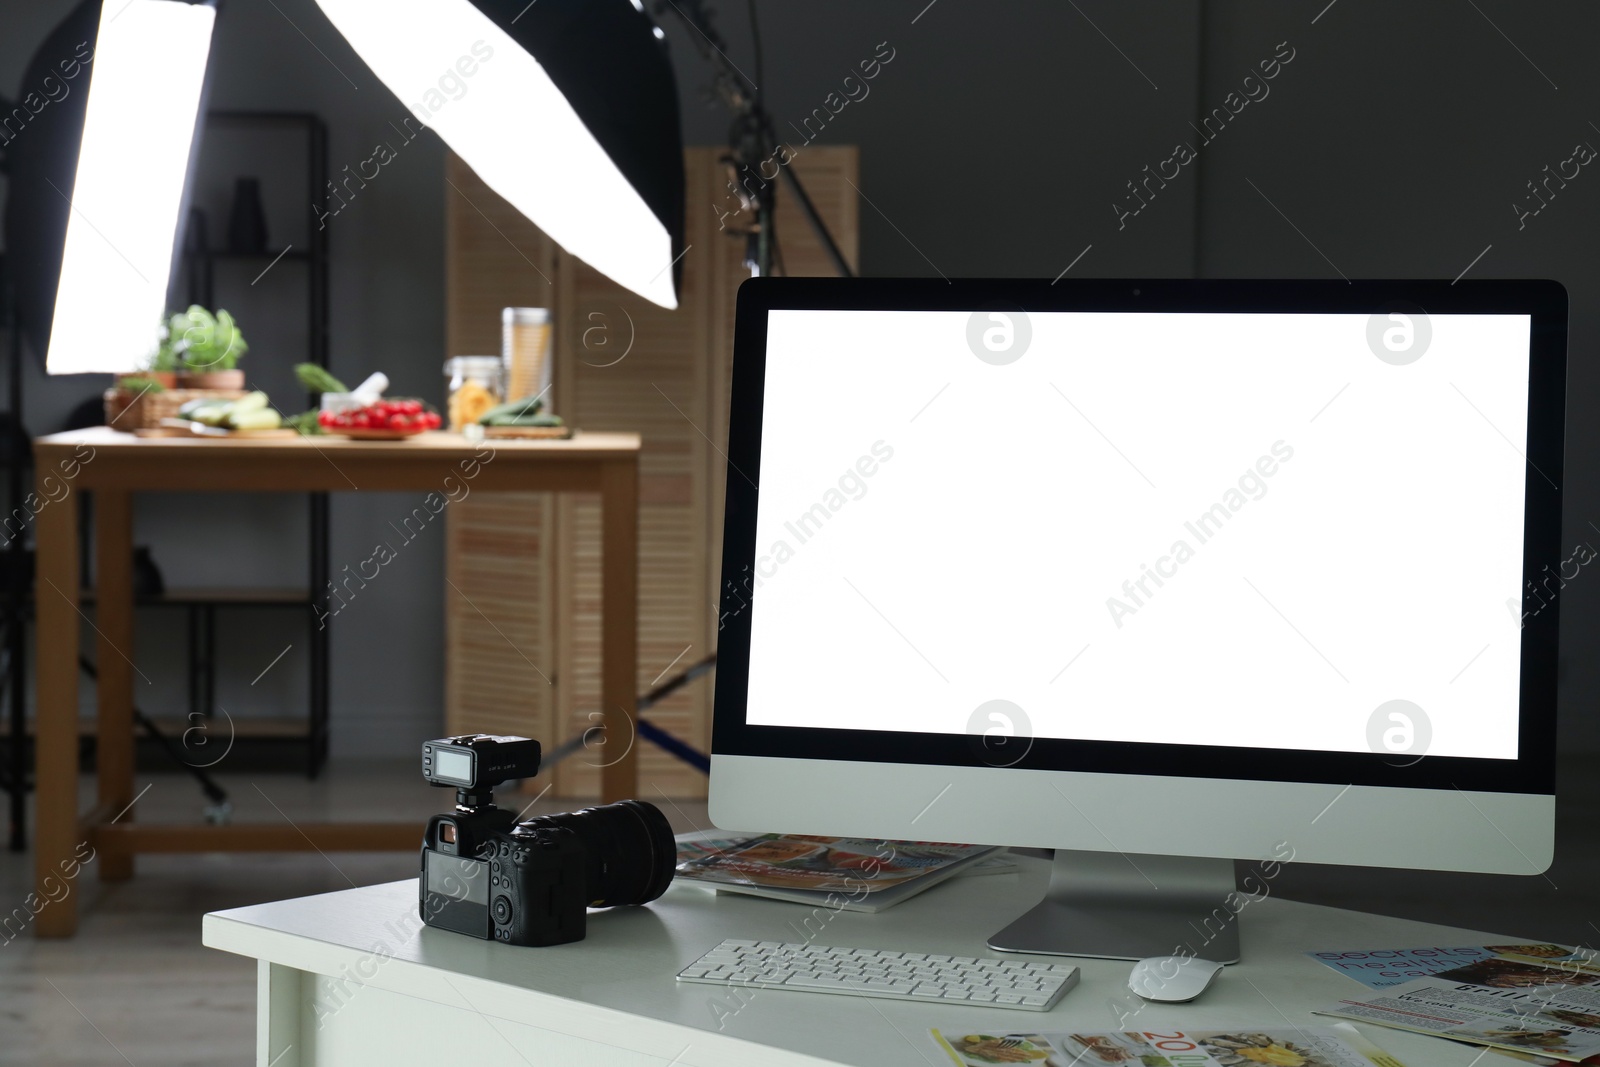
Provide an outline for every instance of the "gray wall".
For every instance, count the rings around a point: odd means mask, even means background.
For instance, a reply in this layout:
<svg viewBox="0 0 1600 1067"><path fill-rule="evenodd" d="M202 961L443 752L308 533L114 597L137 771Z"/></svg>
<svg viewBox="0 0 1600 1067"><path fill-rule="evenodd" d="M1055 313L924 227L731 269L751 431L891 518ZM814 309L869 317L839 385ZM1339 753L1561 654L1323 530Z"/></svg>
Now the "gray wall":
<svg viewBox="0 0 1600 1067"><path fill-rule="evenodd" d="M1587 253L1600 203L1585 174L1520 232L1510 204L1544 165L1566 157L1577 140L1599 139L1589 47L1600 13L1570 0L1531 11L1508 3L1379 5L1372 0L1129 5L1083 0L1075 6L1013 0L899 0L891 4L823 0L802 4L761 3L768 102L782 129L809 114L885 41L895 52L864 97L831 119L819 140L862 146L862 264L870 275L1056 275L1077 258L1074 276L1456 276L1488 244L1473 277L1556 277L1573 296L1572 411L1592 396L1595 270ZM351 381L381 366L404 392L441 398L443 151L424 134L330 224L333 244L333 369ZM408 752L418 735L437 728L442 696L440 538L431 530L334 622L335 750L344 753ZM216 107L317 110L331 123L333 169L361 159L405 111L340 40L311 0L238 0L225 9L214 54ZM231 582L288 580L304 562L297 502L154 500L140 512L140 534L175 578ZM298 708L305 661L299 628L256 613L225 629L233 673L222 695L243 713ZM1283 43L1295 57L1139 214L1118 220L1127 184L1198 136L1191 128ZM1578 578L1567 600L1563 741L1569 750L1600 751L1600 732L1589 714L1600 680L1582 651L1595 631L1600 593ZM411 508L406 497L340 497L334 512L334 567L365 557L389 519ZM66 3L42 0L0 11L0 92L15 92L25 58ZM720 143L728 123L705 99L707 72L670 16L688 142ZM1573 418L1567 541L1599 535L1589 423ZM252 373L286 395L292 336L263 310L253 312ZM30 425L48 431L66 404L101 385L33 374ZM158 694L177 700L175 646L156 637L140 645ZM756 76L744 5L722 5L732 59ZM296 648L253 690L245 682L291 641ZM272 221L285 234L304 220Z"/></svg>

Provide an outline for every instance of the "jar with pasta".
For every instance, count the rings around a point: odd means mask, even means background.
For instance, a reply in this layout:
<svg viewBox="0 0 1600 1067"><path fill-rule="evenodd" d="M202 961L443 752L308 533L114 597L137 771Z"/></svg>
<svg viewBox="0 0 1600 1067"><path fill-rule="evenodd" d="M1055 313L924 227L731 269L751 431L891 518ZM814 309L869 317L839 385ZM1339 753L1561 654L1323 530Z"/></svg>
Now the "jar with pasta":
<svg viewBox="0 0 1600 1067"><path fill-rule="evenodd" d="M447 407L451 431L466 433L477 426L478 419L488 410L505 402L505 366L500 356L457 356L447 361L444 369L449 381Z"/></svg>

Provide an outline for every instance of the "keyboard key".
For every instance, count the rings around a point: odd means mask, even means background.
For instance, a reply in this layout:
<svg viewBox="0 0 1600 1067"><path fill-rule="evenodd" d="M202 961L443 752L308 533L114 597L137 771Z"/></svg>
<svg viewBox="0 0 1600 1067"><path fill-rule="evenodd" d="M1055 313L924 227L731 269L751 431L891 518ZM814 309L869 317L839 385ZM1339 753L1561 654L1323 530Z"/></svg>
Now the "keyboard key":
<svg viewBox="0 0 1600 1067"><path fill-rule="evenodd" d="M871 990L880 991L897 994L908 994L912 992L914 986L908 982L901 982L884 979L873 979L868 981L867 988Z"/></svg>

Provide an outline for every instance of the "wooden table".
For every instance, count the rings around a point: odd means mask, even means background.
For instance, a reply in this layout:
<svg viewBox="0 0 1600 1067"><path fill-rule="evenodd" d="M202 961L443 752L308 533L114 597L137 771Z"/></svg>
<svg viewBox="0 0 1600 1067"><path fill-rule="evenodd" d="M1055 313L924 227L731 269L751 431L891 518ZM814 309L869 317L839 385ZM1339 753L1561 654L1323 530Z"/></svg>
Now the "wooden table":
<svg viewBox="0 0 1600 1067"><path fill-rule="evenodd" d="M1049 877L1049 863L1020 857L1018 874L956 877L879 914L844 912L711 891L681 880L650 906L589 913L585 941L547 948L513 947L421 925L415 879L208 914L202 926L205 945L259 960L256 1064L289 1067L329 1064L549 1063L643 1067L824 1067L924 1067L950 1063L927 1035L934 1026L966 1033L1211 1030L1240 1028L1281 1033L1338 1021L1311 1011L1364 991L1363 985L1304 954L1313 951L1499 944L1525 940L1270 898L1246 905L1239 914L1243 954L1198 1001L1185 1004L1144 1003L1127 989L1129 962L1078 958L1081 983L1048 1012L856 998L789 990L678 984L673 975L725 938L813 943L820 946L994 957L984 938L1038 901ZM1478 1047L1359 1023L1361 1032L1408 1067L1470 1067L1503 1061Z"/></svg>
<svg viewBox="0 0 1600 1067"><path fill-rule="evenodd" d="M446 498L461 491L538 491L599 493L602 501L602 719L614 736L627 736L635 710L637 643L638 434L580 434L569 440L468 442L458 434L430 433L398 442L363 442L331 437L239 440L145 438L100 428L50 435L33 442L40 503L36 520L37 702L36 884L43 900L85 842L94 848L102 880L127 879L138 852L405 850L419 848L419 824L278 824L214 826L138 825L134 820L132 496L140 491L263 492L430 491ZM79 636L79 491L95 493L98 706L97 747L98 804L80 815L77 800ZM39 936L64 937L75 933L77 893L70 893L40 913L34 925ZM602 793L606 802L631 796L636 788L635 751L602 768Z"/></svg>

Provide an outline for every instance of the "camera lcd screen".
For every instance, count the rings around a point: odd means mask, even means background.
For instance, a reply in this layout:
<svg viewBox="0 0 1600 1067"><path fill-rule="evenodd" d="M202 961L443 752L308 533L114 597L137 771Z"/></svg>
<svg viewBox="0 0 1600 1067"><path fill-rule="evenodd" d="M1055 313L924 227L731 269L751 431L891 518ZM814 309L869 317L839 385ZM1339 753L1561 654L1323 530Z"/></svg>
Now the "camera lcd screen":
<svg viewBox="0 0 1600 1067"><path fill-rule="evenodd" d="M487 905L488 881L485 860L452 856L433 851L427 851L427 892L467 903Z"/></svg>
<svg viewBox="0 0 1600 1067"><path fill-rule="evenodd" d="M435 751L435 777L466 785L472 784L473 757L471 753L458 750L441 748Z"/></svg>

